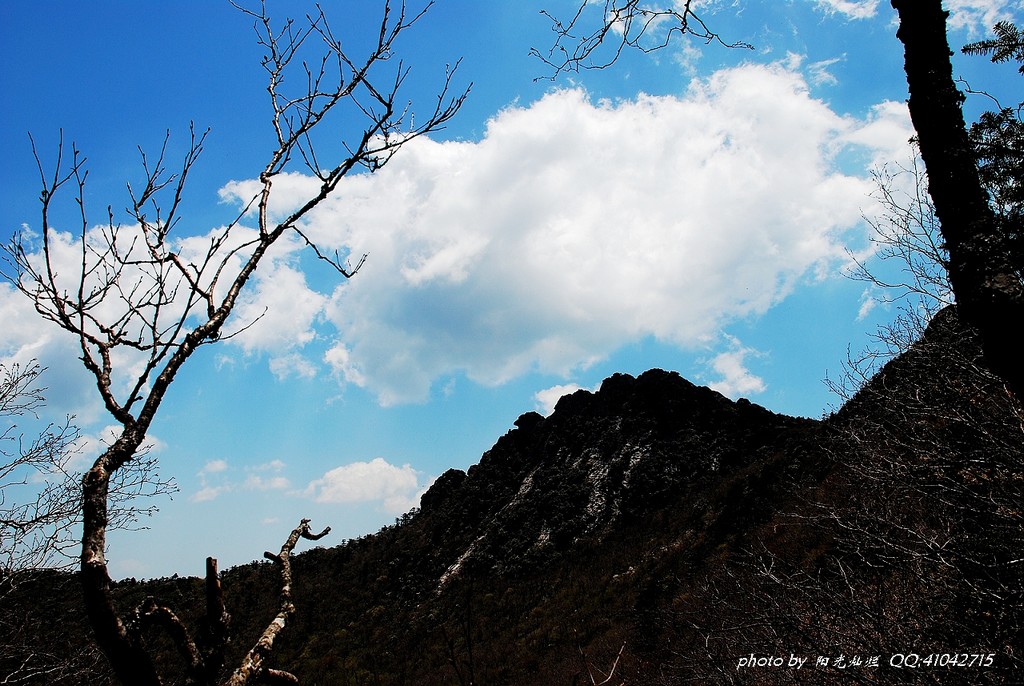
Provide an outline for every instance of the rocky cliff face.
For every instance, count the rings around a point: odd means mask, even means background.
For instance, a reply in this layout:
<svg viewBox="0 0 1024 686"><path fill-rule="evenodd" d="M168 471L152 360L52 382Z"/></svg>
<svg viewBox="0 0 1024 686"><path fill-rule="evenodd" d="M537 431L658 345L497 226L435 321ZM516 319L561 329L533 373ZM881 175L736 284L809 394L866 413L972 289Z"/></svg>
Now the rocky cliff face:
<svg viewBox="0 0 1024 686"><path fill-rule="evenodd" d="M454 469L443 475L423 497L420 517L444 529L436 537L450 545L454 558L439 578L441 587L466 568L504 572L538 564L569 549L583 539L594 542L613 527L642 521L654 512L683 500L701 501L709 484L756 461L774 446L785 433L814 423L778 415L745 400L733 402L711 389L693 385L674 372L651 370L637 377L620 374L607 378L596 393L580 390L561 399L550 417L528 412L465 474Z"/></svg>

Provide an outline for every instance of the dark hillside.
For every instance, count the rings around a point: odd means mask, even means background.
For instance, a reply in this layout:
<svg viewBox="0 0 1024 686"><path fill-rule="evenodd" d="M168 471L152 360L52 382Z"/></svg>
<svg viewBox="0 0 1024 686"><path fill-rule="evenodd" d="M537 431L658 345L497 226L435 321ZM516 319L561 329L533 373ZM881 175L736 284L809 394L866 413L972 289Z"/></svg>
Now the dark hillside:
<svg viewBox="0 0 1024 686"><path fill-rule="evenodd" d="M310 550L294 559L297 619L283 635L272 661L295 672L305 684L600 684L615 665L614 684L735 683L1008 683L1021 666L1024 434L1020 410L981 363L976 338L946 309L911 350L890 363L838 413L822 422L779 416L746 401L734 402L663 370L608 378L597 393L581 391L562 399L550 417L527 413L466 473L451 469L423 497L420 509L393 526L336 548ZM238 653L246 650L274 611L273 568L257 562L223 574ZM130 607L151 592L194 621L202 606L198 580L175 579L121 586L121 597ZM894 654L991 655L992 666L950 666L950 658L935 658L915 669L890 667ZM67 586L55 587L52 604L73 607L77 601ZM786 657L785 666L740 666L751 658ZM47 617L36 614L35 636L48 634ZM1 601L19 608L30 599L9 596ZM808 658L798 670L788 660ZM46 678L32 683L76 683Z"/></svg>
<svg viewBox="0 0 1024 686"><path fill-rule="evenodd" d="M725 564L706 569L702 580L675 598L670 613L675 641L706 644L706 650L677 657L675 674L736 683L791 683L787 670L760 669L746 675L726 674L727 656L801 654L832 658L832 665L814 672L814 683L873 683L879 678L900 683L1015 683L1024 669L1022 655L1024 588L1020 551L1024 550L1024 424L1019 406L1009 398L1001 381L984 367L975 333L962 326L951 307L937 314L921 341L884 367L852 400L822 425L820 451L831 467L821 483L798 489L768 524L745 533L743 548ZM879 670L849 667L850 656L881 657ZM886 666L908 652L921 656L917 668L890 669ZM838 655L845 655L845 670L833 666ZM975 663L990 661L994 667L981 670Z"/></svg>

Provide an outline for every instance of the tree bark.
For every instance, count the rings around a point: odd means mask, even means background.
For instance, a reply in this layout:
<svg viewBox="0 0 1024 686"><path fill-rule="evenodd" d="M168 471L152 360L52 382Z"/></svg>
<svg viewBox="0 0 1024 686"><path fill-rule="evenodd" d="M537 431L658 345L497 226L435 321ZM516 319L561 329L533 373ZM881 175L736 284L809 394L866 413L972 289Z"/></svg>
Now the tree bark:
<svg viewBox="0 0 1024 686"><path fill-rule="evenodd" d="M141 686L158 686L161 682L154 665L140 638L129 631L116 609L111 591L111 583L105 558L109 482L112 472L133 456L139 444L129 445L123 437L102 454L83 478L83 537L81 563L81 581L85 608L95 635L95 640L106 655L120 682Z"/></svg>
<svg viewBox="0 0 1024 686"><path fill-rule="evenodd" d="M891 0L901 20L897 36L905 48L905 68L910 94L908 105L928 177L929 188L949 256L949 275L961 318L979 330L986 359L990 367L1001 376L1017 399L1024 399L1024 356L1020 355L1020 340L1012 330L1024 319L1024 285L1019 274L1024 265L1014 265L1006 240L980 178L961 107L964 98L954 82L946 29L947 12L943 10L941 0Z"/></svg>
<svg viewBox="0 0 1024 686"><path fill-rule="evenodd" d="M247 686L255 680L263 679L275 684L298 683L297 677L287 672L268 669L265 663L272 650L276 638L284 629L295 610L291 595L292 577L290 558L295 546L300 538L316 541L330 533L330 527L325 528L322 532L315 534L309 528L310 519L303 519L298 527L294 529L278 554L267 552L263 556L279 566L281 575L280 598L281 603L279 612L266 628L254 647L245 655L240 665L224 683L225 686Z"/></svg>

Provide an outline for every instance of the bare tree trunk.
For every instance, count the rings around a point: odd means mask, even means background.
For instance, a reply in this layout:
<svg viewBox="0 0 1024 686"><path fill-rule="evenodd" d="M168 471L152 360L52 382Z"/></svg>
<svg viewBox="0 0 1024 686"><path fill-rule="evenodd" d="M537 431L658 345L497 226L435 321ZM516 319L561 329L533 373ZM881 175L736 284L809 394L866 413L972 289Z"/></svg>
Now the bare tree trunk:
<svg viewBox="0 0 1024 686"><path fill-rule="evenodd" d="M954 82L946 29L947 12L943 10L941 0L891 0L901 19L897 36L905 46L905 66L910 94L909 109L929 178L929 188L949 255L949 275L962 318L980 331L987 362L1007 383L1014 395L1024 399L1024 358L1020 354L1020 339L1010 329L1024 320L1024 287L1020 275L1021 265L1015 265L977 170L974 151L969 138L961 107L963 99Z"/></svg>
<svg viewBox="0 0 1024 686"><path fill-rule="evenodd" d="M83 478L83 536L81 566L81 581L86 612L95 633L95 640L106 655L121 683L143 686L158 686L161 682L148 652L141 643L139 637L130 633L115 607L111 590L111 583L105 559L109 481L114 469L131 459L138 447L122 437L101 456Z"/></svg>

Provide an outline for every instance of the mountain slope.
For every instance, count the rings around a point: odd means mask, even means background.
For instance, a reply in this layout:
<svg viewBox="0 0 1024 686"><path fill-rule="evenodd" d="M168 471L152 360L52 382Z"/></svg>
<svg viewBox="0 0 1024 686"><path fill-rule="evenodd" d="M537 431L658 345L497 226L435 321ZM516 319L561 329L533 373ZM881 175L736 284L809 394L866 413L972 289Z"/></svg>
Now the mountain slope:
<svg viewBox="0 0 1024 686"><path fill-rule="evenodd" d="M1020 410L982 363L976 338L949 309L939 313L919 343L887 365L837 414L821 421L783 417L743 400L735 402L663 370L609 377L596 393L581 391L562 399L549 417L527 412L468 472L446 471L423 497L420 508L391 527L334 548L310 550L294 558L296 620L282 636L271 661L297 673L304 684L600 684L614 667L614 684L711 683L1007 683L1021 663L1024 595L1019 557L1024 545L1024 427ZM255 562L226 572L223 581L239 655L275 612L274 569ZM203 585L197 580L175 579L122 585L119 597L129 607L152 593L197 626ZM893 654L991 654L991 667L902 669L890 665ZM807 658L804 668L740 667L751 656ZM835 666L838 655L879 665ZM177 659L165 644L163 661L173 670ZM32 629L45 637L48 616Z"/></svg>
<svg viewBox="0 0 1024 686"><path fill-rule="evenodd" d="M453 471L443 475L423 498L419 518L423 526L437 530L435 537L458 547L447 551L446 562L459 553L440 578L441 586L468 566L500 573L541 562L568 550L582 539L597 541L613 527L633 524L686 497L696 497L721 475L750 464L782 434L809 423L774 414L748 402L733 403L712 390L694 386L676 374L653 369L637 378L619 374L605 380L597 394L582 390L561 399L548 419L534 413L524 414L467 475Z"/></svg>

